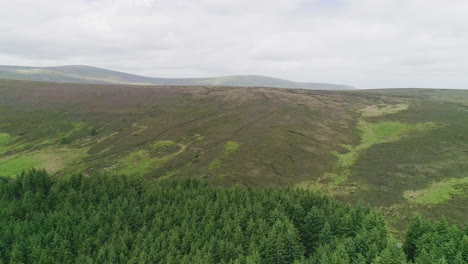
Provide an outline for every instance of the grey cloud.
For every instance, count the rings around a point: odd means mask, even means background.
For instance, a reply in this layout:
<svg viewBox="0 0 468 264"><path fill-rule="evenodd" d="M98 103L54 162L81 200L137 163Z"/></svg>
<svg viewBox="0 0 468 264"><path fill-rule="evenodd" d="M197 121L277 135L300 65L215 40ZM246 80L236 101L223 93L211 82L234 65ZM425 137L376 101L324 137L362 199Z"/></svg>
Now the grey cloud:
<svg viewBox="0 0 468 264"><path fill-rule="evenodd" d="M0 2L0 64L9 64L41 66L68 64L85 64L158 77L199 77L238 74L261 74L301 81L343 83L363 88L384 87L438 87L467 88L468 54L466 47L468 43L468 2L463 0L436 1L432 0L338 0L331 1L317 0L87 0L70 0L65 2L57 0L17 0Z"/></svg>

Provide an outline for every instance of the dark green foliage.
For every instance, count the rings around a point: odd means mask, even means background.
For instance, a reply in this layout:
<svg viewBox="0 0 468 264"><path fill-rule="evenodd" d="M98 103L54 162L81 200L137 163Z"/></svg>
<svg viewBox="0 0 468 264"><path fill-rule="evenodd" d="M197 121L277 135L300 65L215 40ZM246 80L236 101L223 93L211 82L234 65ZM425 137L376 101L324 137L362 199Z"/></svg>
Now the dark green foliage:
<svg viewBox="0 0 468 264"><path fill-rule="evenodd" d="M455 226L449 226L445 218L442 218L438 223L431 223L424 220L419 216L411 221L407 234L404 249L408 257L408 260L412 260L415 264L432 263L468 263L468 229L463 230Z"/></svg>
<svg viewBox="0 0 468 264"><path fill-rule="evenodd" d="M60 144L65 145L65 144L69 144L71 142L69 138L67 137L62 137L60 141Z"/></svg>
<svg viewBox="0 0 468 264"><path fill-rule="evenodd" d="M403 246L405 252L408 257L408 259L413 260L415 256L417 247L416 243L423 234L428 232L430 229L430 227L428 223L423 221L420 215L418 215L410 222L407 234L406 235L405 243Z"/></svg>
<svg viewBox="0 0 468 264"><path fill-rule="evenodd" d="M264 260L268 263L293 263L295 259L300 259L303 255L304 250L299 237L297 231L292 223L286 219L278 219L273 226L269 232L264 242Z"/></svg>
<svg viewBox="0 0 468 264"><path fill-rule="evenodd" d="M319 208L314 206L307 214L304 220L304 224L302 225L301 232L303 239L303 243L306 249L306 254L309 255L314 252L311 251L319 244L319 234L323 227L324 220L324 211Z"/></svg>
<svg viewBox="0 0 468 264"><path fill-rule="evenodd" d="M90 178L79 174L54 180L44 171L33 170L14 179L0 178L0 263L270 263L406 263L404 252L393 240L388 239L385 223L380 215L366 207L360 206L353 208L303 190L270 188L266 189L237 187L225 188L213 187L202 181L190 179L160 181L156 182L136 177L96 175ZM449 227L444 220L434 226L416 218L410 229L405 249L417 263L466 263L467 232L454 227Z"/></svg>
<svg viewBox="0 0 468 264"><path fill-rule="evenodd" d="M374 264L397 264L406 263L406 257L404 253L398 245L396 241L389 240L387 247L379 254L375 260Z"/></svg>
<svg viewBox="0 0 468 264"><path fill-rule="evenodd" d="M92 136L94 136L98 134L97 130L94 126L92 129L91 127L90 134Z"/></svg>

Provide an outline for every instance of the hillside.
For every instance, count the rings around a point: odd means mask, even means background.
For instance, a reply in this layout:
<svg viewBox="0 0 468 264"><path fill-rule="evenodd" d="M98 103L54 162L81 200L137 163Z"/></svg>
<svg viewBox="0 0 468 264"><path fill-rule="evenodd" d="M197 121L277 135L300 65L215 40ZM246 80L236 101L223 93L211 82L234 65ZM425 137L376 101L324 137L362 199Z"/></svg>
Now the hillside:
<svg viewBox="0 0 468 264"><path fill-rule="evenodd" d="M0 78L9 79L37 81L65 83L109 84L157 85L175 85L198 86L246 86L265 87L288 88L297 88L323 90L343 90L356 89L352 86L320 83L302 83L264 76L251 75L228 76L208 78L152 78L87 66L76 66L40 67L4 66L0 66Z"/></svg>
<svg viewBox="0 0 468 264"><path fill-rule="evenodd" d="M215 185L286 186L314 190L354 204L363 201L379 209L388 219L392 232L398 235L411 217L418 212L429 218L438 218L444 214L452 224L464 224L467 218L468 194L468 118L468 91L454 90L401 89L393 90L325 91L234 87L141 86L43 83L23 81L0 80L0 176L13 176L29 167L44 168L57 177L79 171L89 175L98 173L134 175L156 180L186 177L202 178Z"/></svg>

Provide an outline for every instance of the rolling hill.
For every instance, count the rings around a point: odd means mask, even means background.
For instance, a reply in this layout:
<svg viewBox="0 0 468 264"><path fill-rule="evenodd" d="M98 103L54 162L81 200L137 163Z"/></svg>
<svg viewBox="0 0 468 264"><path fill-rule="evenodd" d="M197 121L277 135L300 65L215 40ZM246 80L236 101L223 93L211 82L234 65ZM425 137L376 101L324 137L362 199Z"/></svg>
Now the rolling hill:
<svg viewBox="0 0 468 264"><path fill-rule="evenodd" d="M354 204L362 202L371 204L386 216L393 231L397 236L409 219L419 212L430 219L445 215L451 223L462 224L466 223L468 200L468 90L406 89L333 91L300 90L252 87L152 86L69 84L8 80L0 80L0 176L13 176L30 167L43 168L57 177L79 171L91 176L97 171L113 175L124 174L156 180L188 177L203 178L215 185L278 186L311 189Z"/></svg>
<svg viewBox="0 0 468 264"><path fill-rule="evenodd" d="M0 66L0 78L9 79L51 82L66 83L108 84L158 85L214 86L241 86L264 87L289 88L315 89L320 90L347 90L356 88L350 86L322 83L302 83L264 76L254 75L225 76L221 77L203 78L152 78L87 66L76 66L40 67L6 66Z"/></svg>

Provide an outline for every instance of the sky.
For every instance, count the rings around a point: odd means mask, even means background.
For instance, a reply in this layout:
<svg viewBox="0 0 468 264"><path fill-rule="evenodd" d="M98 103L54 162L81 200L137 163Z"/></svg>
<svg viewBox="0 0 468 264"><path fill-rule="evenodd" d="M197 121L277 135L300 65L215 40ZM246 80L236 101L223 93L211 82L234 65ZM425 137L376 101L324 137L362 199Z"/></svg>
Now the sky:
<svg viewBox="0 0 468 264"><path fill-rule="evenodd" d="M462 0L203 0L0 0L0 65L50 66L65 65L89 65L154 77L203 77L250 74L264 75L296 81L346 84L361 88L417 87L438 88L468 88L468 1Z"/></svg>

